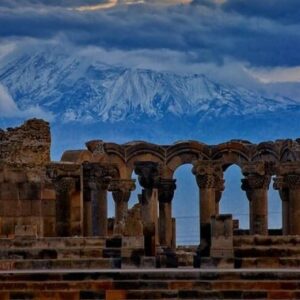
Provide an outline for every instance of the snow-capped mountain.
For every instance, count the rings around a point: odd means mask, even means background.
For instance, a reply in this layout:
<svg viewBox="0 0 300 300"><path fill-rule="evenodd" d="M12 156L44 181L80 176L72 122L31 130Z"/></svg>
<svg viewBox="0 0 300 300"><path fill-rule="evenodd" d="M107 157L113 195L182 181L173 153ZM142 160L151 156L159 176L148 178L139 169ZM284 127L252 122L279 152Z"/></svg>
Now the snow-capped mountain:
<svg viewBox="0 0 300 300"><path fill-rule="evenodd" d="M55 49L47 50L13 56L0 65L0 83L6 87L21 111L32 106L37 106L52 113L59 119L65 122L72 121L92 121L114 122L128 120L135 120L148 118L158 120L167 115L178 117L195 117L199 120L233 116L246 116L292 109L300 107L300 103L289 98L279 97L272 99L264 97L246 89L229 86L218 83L201 74L185 75L141 69L133 69L117 66L107 65L97 58L91 59L82 55L68 55Z"/></svg>

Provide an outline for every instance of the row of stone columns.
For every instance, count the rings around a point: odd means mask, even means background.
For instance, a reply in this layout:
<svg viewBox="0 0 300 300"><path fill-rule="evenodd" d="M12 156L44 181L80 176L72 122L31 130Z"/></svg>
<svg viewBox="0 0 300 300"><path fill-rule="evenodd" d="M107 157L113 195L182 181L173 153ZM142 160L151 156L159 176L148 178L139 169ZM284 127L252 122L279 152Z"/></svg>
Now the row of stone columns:
<svg viewBox="0 0 300 300"><path fill-rule="evenodd" d="M81 165L56 164L49 168L49 176L54 184L57 196L56 207L56 231L58 236L68 236L72 234L72 230L70 226L71 212L70 202L74 192L82 190L83 214L82 232L88 236L107 236L107 191L111 191L115 204L115 218L114 233L122 234L124 223L127 213L130 194L135 188L134 180L128 179L116 179L117 171L115 166L96 163L85 163ZM138 175L143 191L140 197L144 227L150 232L152 223L158 221L159 225L154 223L154 228L159 228L159 232L155 234L155 244L164 247L172 247L173 233L172 226L172 201L176 187L175 180L170 178L163 178L159 170L159 164L152 162L138 162L135 166L135 171ZM215 161L199 161L194 164L193 173L196 177L199 188L200 227L201 241L204 251L210 240L210 227L211 217L219 215L219 204L224 188L223 171L221 162ZM242 171L245 177L242 181L242 188L245 192L249 201L250 213L250 234L268 235L268 189L270 184L271 176L266 167L264 162L256 162L243 165ZM274 188L278 190L282 201L283 234L300 234L300 166L294 163L283 163L276 171L277 175L274 181ZM153 207L153 197L157 197L158 205L159 219L157 213L157 207Z"/></svg>

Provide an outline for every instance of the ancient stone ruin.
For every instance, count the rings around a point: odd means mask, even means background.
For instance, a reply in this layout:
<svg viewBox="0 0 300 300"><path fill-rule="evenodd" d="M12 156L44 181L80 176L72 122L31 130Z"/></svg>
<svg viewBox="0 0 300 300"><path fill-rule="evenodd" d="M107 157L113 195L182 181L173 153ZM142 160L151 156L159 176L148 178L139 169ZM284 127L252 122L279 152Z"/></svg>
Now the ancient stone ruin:
<svg viewBox="0 0 300 300"><path fill-rule="evenodd" d="M168 267L175 268L189 267L194 268L291 268L300 266L300 140L279 140L255 144L241 140L234 140L218 145L208 145L195 141L184 141L169 145L157 145L144 142L132 142L123 145L95 140L86 143L86 149L65 151L59 162L50 162L50 146L51 140L49 124L43 120L31 119L19 127L0 132L0 269L4 271L45 269L158 268ZM176 248L176 221L172 215L172 201L176 187L176 181L173 176L177 168L186 163L193 164L192 172L198 185L200 213L199 221L201 241L199 247ZM250 221L250 231L240 230L231 215L219 214L219 205L224 189L223 172L233 164L239 166L244 176L241 187L245 192L249 201ZM272 176L276 176L273 183L282 201L282 229L274 232L268 228L268 192ZM137 183L142 187L142 192L138 197L138 204L128 210L128 200ZM107 193L111 191L115 206L115 214L113 220L107 217ZM129 299L119 293L117 298L112 297L106 299ZM138 175L138 183L132 179L133 172Z"/></svg>

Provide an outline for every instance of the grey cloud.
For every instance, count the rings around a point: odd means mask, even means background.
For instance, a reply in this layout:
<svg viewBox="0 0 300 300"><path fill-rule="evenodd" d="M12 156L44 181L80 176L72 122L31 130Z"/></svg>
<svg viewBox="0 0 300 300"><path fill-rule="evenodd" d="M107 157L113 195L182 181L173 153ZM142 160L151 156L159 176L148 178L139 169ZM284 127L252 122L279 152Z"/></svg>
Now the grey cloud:
<svg viewBox="0 0 300 300"><path fill-rule="evenodd" d="M185 53L191 51L196 54L190 59L197 63L210 62L222 65L227 58L247 63L254 66L291 66L300 65L300 24L285 24L269 19L261 18L259 14L251 17L233 8L234 0L228 0L225 4L216 6L207 0L197 2L203 5L188 5L172 7L159 7L144 5L140 5L125 7L121 6L111 10L88 12L77 12L48 5L47 9L36 9L34 5L29 5L24 8L7 8L0 9L0 38L5 39L23 38L27 37L46 40L60 36L78 46L94 46L108 49L118 49L126 51L141 50L157 51L161 49L166 49ZM22 0L28 3L44 3L44 1ZM57 5L63 1L55 0Z"/></svg>

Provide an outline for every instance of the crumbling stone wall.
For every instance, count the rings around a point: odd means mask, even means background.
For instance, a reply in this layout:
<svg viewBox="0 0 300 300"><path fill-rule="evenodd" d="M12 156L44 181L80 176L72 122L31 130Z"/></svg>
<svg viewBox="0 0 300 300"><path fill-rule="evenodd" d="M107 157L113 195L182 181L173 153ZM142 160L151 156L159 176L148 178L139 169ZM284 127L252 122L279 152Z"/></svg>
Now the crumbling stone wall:
<svg viewBox="0 0 300 300"><path fill-rule="evenodd" d="M45 180L45 165L50 162L50 143L51 141L49 124L42 120L32 119L25 122L22 126L15 128L10 128L5 131L0 129L0 236L14 236L17 227L24 226L30 226L36 229L36 234L40 236L50 236L55 235L55 216L56 218L55 203L56 195L53 189L53 185Z"/></svg>
<svg viewBox="0 0 300 300"><path fill-rule="evenodd" d="M38 166L47 164L50 160L50 149L51 139L49 123L38 119L32 119L25 122L22 126L14 128L8 128L7 131L0 129L0 163L11 164L31 164Z"/></svg>

